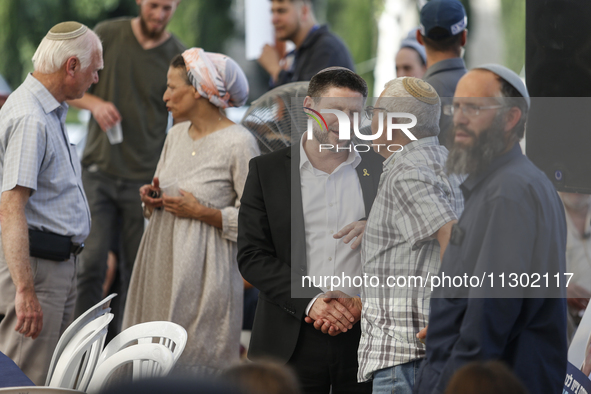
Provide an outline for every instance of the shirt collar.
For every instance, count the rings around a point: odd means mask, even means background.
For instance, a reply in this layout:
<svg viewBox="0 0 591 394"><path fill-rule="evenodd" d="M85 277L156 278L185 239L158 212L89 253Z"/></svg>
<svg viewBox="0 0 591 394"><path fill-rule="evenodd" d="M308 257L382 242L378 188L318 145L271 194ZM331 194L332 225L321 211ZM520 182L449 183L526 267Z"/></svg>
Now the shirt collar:
<svg viewBox="0 0 591 394"><path fill-rule="evenodd" d="M23 84L38 100L41 106L44 110L47 115L59 108L62 108L62 110L57 112L60 118L64 117L67 111L68 107L67 103L59 103L55 98L40 81L35 78L32 74L28 74Z"/></svg>
<svg viewBox="0 0 591 394"><path fill-rule="evenodd" d="M396 158L398 159L402 158L407 155L412 151L420 147L423 147L435 145L440 145L437 135L431 137L427 137L416 140L404 145L402 151L394 153L383 162L383 167L384 171L391 169Z"/></svg>
<svg viewBox="0 0 591 394"><path fill-rule="evenodd" d="M475 188L481 182L498 169L513 160L523 155L519 143L515 143L515 145L506 153L492 160L491 164L481 173L477 175L471 174L460 186L465 199L467 200Z"/></svg>
<svg viewBox="0 0 591 394"><path fill-rule="evenodd" d="M361 161L360 154L352 148L346 160L338 166L336 170L333 173L337 171L344 166L348 165L352 165L353 169L357 167ZM299 169L307 168L312 169L313 167L303 147L304 139L307 135L306 131L302 136L300 140L300 162ZM353 142L351 144L353 147Z"/></svg>
<svg viewBox="0 0 591 394"><path fill-rule="evenodd" d="M429 67L427 71L423 77L424 80L431 76L440 72L452 70L457 69L466 69L465 63L462 58L451 58L449 59L442 60L436 63Z"/></svg>

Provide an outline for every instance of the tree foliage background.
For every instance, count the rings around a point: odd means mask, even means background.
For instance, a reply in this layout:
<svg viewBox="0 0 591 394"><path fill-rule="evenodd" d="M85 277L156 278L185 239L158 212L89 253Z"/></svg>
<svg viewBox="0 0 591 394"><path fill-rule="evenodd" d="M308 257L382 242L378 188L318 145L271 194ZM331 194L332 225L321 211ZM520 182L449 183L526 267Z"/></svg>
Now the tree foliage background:
<svg viewBox="0 0 591 394"><path fill-rule="evenodd" d="M138 9L135 0L0 0L0 72L13 88L17 87L32 69L31 58L37 45L52 26L62 21L77 20L93 28L98 22L111 18L138 15ZM377 36L377 21L385 0L314 0L318 22L328 23L331 28L349 47L355 62L369 86L373 87L373 73L372 60L376 58ZM176 13L169 26L170 30L177 35L186 46L200 46L209 51L226 52L228 40L244 34L235 30L235 5L245 0L184 0L180 4ZM525 0L502 0L502 15L505 40L505 64L519 73L524 65L525 47ZM470 0L461 0L470 14Z"/></svg>
<svg viewBox="0 0 591 394"><path fill-rule="evenodd" d="M92 27L101 21L115 17L138 16L138 7L135 0L0 0L0 72L13 88L17 87L33 68L31 59L37 46L49 29L54 25L62 21L75 20ZM186 0L181 2L174 17L169 25L169 29L178 36L185 45L190 46L199 45L211 51L222 51L225 42L233 33L234 24L229 12L233 0Z"/></svg>

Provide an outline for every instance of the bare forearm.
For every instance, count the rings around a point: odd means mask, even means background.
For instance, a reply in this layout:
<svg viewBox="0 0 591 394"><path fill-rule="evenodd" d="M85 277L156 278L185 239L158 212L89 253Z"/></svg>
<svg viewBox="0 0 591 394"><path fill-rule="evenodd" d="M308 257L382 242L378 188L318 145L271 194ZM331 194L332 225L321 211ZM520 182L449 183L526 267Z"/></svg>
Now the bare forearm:
<svg viewBox="0 0 591 394"><path fill-rule="evenodd" d="M440 245L440 258L442 261L446 249L449 243L450 238L451 234L451 230L454 224L457 223L457 220L452 220L441 227L435 235Z"/></svg>
<svg viewBox="0 0 591 394"><path fill-rule="evenodd" d="M221 229L223 228L222 219L222 215L221 210L201 206L199 209L195 210L194 219L199 220L210 225L215 227Z"/></svg>
<svg viewBox="0 0 591 394"><path fill-rule="evenodd" d="M29 256L29 247L28 228L23 203L18 201L18 198L14 198L14 194L9 196L5 193L13 193L13 191L3 192L2 201L0 205L0 220L2 228L2 238L3 250L12 279L18 292L26 291L30 291L34 289L33 273L31 268Z"/></svg>
<svg viewBox="0 0 591 394"><path fill-rule="evenodd" d="M103 131L105 131L112 127L116 124L121 121L121 116L118 110L113 103L104 100L97 96L87 93L82 98L74 100L68 101L69 104L79 108L91 111L93 117Z"/></svg>
<svg viewBox="0 0 591 394"><path fill-rule="evenodd" d="M28 230L26 220L19 218L9 219L11 220L4 220L2 224L2 237L3 249L9 270L17 291L25 291L34 289L33 275L29 258L29 249Z"/></svg>
<svg viewBox="0 0 591 394"><path fill-rule="evenodd" d="M28 228L25 213L25 207L31 194L31 190L17 185L14 189L3 192L0 204L0 221L2 228L2 237L3 249L11 277L16 287L15 302L15 307L17 319L15 330L27 337L37 338L43 327L43 312L35 291L32 269L30 264L29 251Z"/></svg>

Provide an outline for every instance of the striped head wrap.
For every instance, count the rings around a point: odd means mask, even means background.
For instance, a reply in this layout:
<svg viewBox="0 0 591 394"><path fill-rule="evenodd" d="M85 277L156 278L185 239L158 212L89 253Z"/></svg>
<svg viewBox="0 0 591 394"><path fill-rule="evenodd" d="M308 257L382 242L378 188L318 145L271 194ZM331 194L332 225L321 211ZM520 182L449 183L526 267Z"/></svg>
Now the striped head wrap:
<svg viewBox="0 0 591 394"><path fill-rule="evenodd" d="M211 103L220 108L234 107L238 107L244 104L248 98L249 88L247 79L239 65L234 60L227 56L222 54L206 52L200 48L192 48L183 52L182 56L186 65L189 80L203 98L207 98Z"/></svg>

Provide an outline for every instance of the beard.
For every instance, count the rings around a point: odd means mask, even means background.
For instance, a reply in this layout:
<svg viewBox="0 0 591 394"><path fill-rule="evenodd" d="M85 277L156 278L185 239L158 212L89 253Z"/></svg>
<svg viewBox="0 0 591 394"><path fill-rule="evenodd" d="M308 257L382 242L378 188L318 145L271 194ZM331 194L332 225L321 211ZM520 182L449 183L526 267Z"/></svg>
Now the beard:
<svg viewBox="0 0 591 394"><path fill-rule="evenodd" d="M338 139L336 143L331 142L328 134L333 132L331 131L324 131L315 125L313 127L313 135L316 140L321 144L330 144L334 146L333 148L325 149L333 152L337 152L341 151L345 148L348 148L351 144L351 140L342 140ZM337 151L337 145L340 148ZM345 143L342 146L341 143Z"/></svg>
<svg viewBox="0 0 591 394"><path fill-rule="evenodd" d="M297 20L295 25L291 30L285 31L283 35L277 38L281 41L294 41L294 40L297 36L301 28L301 24L299 20Z"/></svg>
<svg viewBox="0 0 591 394"><path fill-rule="evenodd" d="M156 40L160 38L163 34L165 30L165 27L160 30L150 30L148 27L147 23L143 17L144 16L140 15L140 27L144 36L148 37L150 39Z"/></svg>
<svg viewBox="0 0 591 394"><path fill-rule="evenodd" d="M503 133L503 120L501 116L496 116L490 126L482 131L478 136L473 131L461 126L454 126L454 136L459 129L472 137L473 142L471 146L464 146L455 142L449 153L446 165L447 172L450 174L459 174L478 175L488 167L494 158L500 155L505 150L505 139Z"/></svg>

